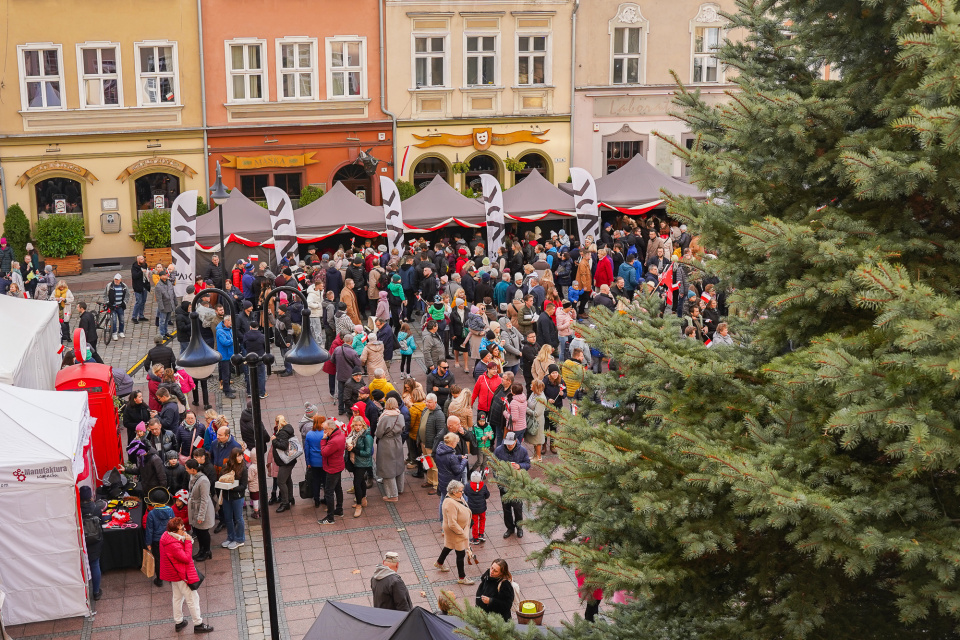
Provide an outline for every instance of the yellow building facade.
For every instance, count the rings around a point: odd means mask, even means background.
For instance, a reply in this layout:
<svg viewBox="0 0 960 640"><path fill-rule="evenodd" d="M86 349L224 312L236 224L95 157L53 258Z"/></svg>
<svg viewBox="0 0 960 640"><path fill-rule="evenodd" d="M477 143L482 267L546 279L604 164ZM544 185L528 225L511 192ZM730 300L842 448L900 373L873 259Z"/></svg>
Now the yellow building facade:
<svg viewBox="0 0 960 640"><path fill-rule="evenodd" d="M0 50L6 69L0 92L0 184L6 206L20 204L34 228L38 220L49 215L82 215L88 240L81 259L88 265L128 261L143 249L131 236L139 212L168 207L180 192L196 189L205 194L206 179L202 121L197 3L189 0L145 4L118 3L96 0L84 3L0 1L0 13L9 23L0 33Z"/></svg>
<svg viewBox="0 0 960 640"><path fill-rule="evenodd" d="M480 174L494 174L506 188L535 168L553 182L564 182L569 174L571 82L572 68L571 48L573 0L460 1L420 2L405 0L386 0L386 85L387 107L397 118L396 178L410 181L420 189L436 175L442 175L453 187L478 189ZM524 171L509 171L508 158L526 163Z"/></svg>

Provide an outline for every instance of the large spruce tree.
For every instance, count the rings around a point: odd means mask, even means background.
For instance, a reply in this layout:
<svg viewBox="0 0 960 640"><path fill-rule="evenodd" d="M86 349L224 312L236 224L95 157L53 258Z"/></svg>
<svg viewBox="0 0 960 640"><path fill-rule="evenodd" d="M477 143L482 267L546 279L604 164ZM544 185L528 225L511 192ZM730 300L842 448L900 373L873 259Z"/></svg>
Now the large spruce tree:
<svg viewBox="0 0 960 640"><path fill-rule="evenodd" d="M934 0L740 0L738 13L727 17L742 39L720 51L739 89L724 106L709 107L693 89L678 91L678 117L688 122L700 143L687 157L696 183L714 196L709 202L671 200L670 213L684 220L718 258L705 264L729 292L732 331L738 346L708 349L680 338L679 321L638 311L625 316L593 311L597 329L588 338L621 366L620 374L604 373L589 380L615 408L584 402L579 416L560 415L562 462L546 466L546 482L500 469L503 479L538 511L531 527L553 539L548 549L586 574L589 586L630 592L636 599L606 623L568 627L565 638L832 638L955 638L960 620L960 480L956 474L960 457L960 251L960 20L957 3ZM503 623L468 610L480 638L515 637Z"/></svg>

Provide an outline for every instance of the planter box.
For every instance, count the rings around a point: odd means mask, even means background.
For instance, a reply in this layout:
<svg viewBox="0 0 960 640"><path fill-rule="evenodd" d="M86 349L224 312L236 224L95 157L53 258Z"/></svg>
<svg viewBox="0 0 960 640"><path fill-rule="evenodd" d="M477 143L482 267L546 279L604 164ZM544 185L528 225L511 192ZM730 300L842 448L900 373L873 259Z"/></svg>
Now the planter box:
<svg viewBox="0 0 960 640"><path fill-rule="evenodd" d="M80 275L82 272L82 262L80 256L75 255L62 258L57 258L45 257L45 264L53 266L55 277L67 276Z"/></svg>
<svg viewBox="0 0 960 640"><path fill-rule="evenodd" d="M156 266L156 264L161 263L166 266L172 262L172 257L171 248L167 247L168 248L148 249L144 249L144 256L148 267L152 268Z"/></svg>

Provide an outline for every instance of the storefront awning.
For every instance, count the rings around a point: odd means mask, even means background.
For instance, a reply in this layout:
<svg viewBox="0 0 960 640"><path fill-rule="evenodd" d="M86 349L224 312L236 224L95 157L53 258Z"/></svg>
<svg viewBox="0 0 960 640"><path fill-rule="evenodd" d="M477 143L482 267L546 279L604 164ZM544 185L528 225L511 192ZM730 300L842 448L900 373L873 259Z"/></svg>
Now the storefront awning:
<svg viewBox="0 0 960 640"><path fill-rule="evenodd" d="M485 225L485 213L483 205L476 200L465 197L448 184L445 179L437 174L427 186L418 193L403 202L402 207L404 224L408 230L415 232L425 232L434 231L449 224L457 224L464 227L476 228Z"/></svg>
<svg viewBox="0 0 960 640"><path fill-rule="evenodd" d="M635 210L647 207L652 203L663 198L662 189L675 195L706 199L708 195L698 190L695 186L667 175L655 168L638 154L626 164L614 172L596 179L597 192L601 204L613 209L622 210ZM572 184L566 183L559 187L567 193L572 193Z"/></svg>
<svg viewBox="0 0 960 640"><path fill-rule="evenodd" d="M319 242L325 238L338 233L347 232L364 237L374 237L385 233L385 219L382 207L375 207L360 199L340 182L336 182L329 191L316 201L294 211L298 238L301 243Z"/></svg>
<svg viewBox="0 0 960 640"><path fill-rule="evenodd" d="M205 250L219 250L219 212L222 207L225 243L235 242L249 246L257 246L264 242L273 242L269 214L267 210L249 199L235 187L226 203L197 218L196 243Z"/></svg>
<svg viewBox="0 0 960 640"><path fill-rule="evenodd" d="M504 212L506 216L520 222L535 222L547 218L573 217L574 213L574 201L572 195L564 192L545 179L536 168L519 183L503 192Z"/></svg>

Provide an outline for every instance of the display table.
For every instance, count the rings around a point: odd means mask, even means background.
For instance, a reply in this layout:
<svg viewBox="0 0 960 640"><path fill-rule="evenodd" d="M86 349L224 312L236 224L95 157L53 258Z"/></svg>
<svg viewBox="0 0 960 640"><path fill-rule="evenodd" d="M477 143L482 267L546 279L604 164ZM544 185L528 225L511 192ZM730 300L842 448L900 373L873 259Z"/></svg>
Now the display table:
<svg viewBox="0 0 960 640"><path fill-rule="evenodd" d="M134 568L139 569L142 563L145 540L142 524L143 512L143 504L141 503L134 509L129 510L130 516L129 524L119 527L103 528L103 543L100 561L100 567L102 572L120 569Z"/></svg>

